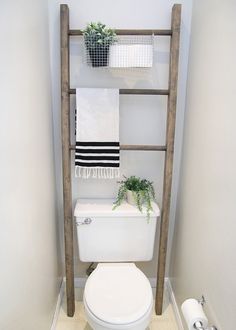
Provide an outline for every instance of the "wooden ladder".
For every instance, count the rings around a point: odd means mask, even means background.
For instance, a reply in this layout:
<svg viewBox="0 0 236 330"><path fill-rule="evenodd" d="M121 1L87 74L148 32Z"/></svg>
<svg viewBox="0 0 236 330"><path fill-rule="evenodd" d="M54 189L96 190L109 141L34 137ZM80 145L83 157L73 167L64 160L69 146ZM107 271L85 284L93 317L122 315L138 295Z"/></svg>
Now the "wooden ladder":
<svg viewBox="0 0 236 330"><path fill-rule="evenodd" d="M156 313L160 315L162 311L165 270L168 234L171 192L173 161L176 111L178 70L179 46L181 15L181 4L175 4L172 9L171 30L116 30L117 35L146 35L167 36L171 37L170 50L169 77L168 89L120 89L120 94L141 95L165 95L168 97L167 110L166 141L166 145L121 145L121 150L132 150L161 151L165 152L165 159L162 208L158 258L156 299L155 306ZM67 4L61 4L60 8L61 38L61 122L62 144L63 182L64 218L65 261L66 277L67 315L73 317L75 309L74 288L74 267L73 244L73 226L72 203L71 170L71 152L75 150L75 146L70 143L70 95L75 94L75 89L70 89L70 76L69 78L70 66L69 42L70 36L82 36L82 30L70 30L69 25L69 9Z"/></svg>

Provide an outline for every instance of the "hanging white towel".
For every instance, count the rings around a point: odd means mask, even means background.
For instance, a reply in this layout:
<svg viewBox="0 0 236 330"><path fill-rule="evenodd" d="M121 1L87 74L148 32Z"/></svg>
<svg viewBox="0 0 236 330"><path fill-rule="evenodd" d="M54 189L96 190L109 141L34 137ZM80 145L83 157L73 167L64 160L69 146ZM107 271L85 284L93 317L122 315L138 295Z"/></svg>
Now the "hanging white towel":
<svg viewBox="0 0 236 330"><path fill-rule="evenodd" d="M119 129L119 89L86 88L76 88L76 139L75 162L75 175L84 178L103 178L107 179L119 177L120 156Z"/></svg>

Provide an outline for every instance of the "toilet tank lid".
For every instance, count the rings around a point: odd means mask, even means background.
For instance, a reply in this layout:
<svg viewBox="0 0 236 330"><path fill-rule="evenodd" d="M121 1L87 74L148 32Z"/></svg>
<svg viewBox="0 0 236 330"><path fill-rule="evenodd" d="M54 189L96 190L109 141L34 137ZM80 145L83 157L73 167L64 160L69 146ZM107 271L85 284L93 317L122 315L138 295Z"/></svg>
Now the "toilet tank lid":
<svg viewBox="0 0 236 330"><path fill-rule="evenodd" d="M118 207L113 211L114 199L78 199L75 206L74 215L76 217L96 216L97 217L110 217L108 216L117 217L123 216L130 217L141 217L146 216L146 209L144 206L142 214L138 209L138 208L125 202ZM152 217L158 217L160 214L160 210L157 204L153 202L152 205L153 210L150 215Z"/></svg>

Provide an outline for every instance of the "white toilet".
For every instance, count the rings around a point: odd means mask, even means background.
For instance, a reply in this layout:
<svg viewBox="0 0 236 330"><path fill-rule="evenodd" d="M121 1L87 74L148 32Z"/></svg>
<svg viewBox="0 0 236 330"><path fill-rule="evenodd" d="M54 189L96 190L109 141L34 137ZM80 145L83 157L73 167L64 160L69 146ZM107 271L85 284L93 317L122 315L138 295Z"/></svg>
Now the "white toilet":
<svg viewBox="0 0 236 330"><path fill-rule="evenodd" d="M139 330L144 330L148 327L151 317L153 302L152 290L149 282L146 276L137 268L133 262L142 261L148 261L152 259L153 253L157 218L159 217L160 211L157 205L153 204L153 211L148 221L145 212L142 215L134 206L124 203L114 211L112 210L113 200L94 200L82 199L77 201L74 213L76 220L79 252L80 260L86 262L99 262L98 266L89 277L85 286L83 301L88 322L94 330L122 329Z"/></svg>

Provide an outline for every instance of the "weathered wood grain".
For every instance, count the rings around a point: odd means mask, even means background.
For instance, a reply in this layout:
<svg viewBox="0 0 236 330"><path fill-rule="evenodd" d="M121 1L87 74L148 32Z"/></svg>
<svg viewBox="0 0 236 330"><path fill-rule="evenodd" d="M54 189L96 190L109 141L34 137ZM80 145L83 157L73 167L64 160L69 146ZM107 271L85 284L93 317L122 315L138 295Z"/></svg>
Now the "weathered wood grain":
<svg viewBox="0 0 236 330"><path fill-rule="evenodd" d="M165 89L119 89L119 94L122 95L169 95L169 90ZM76 89L69 89L69 94L76 94Z"/></svg>
<svg viewBox="0 0 236 330"><path fill-rule="evenodd" d="M143 30L131 29L116 29L115 31L117 35L146 35L171 36L172 32L172 30L162 29L147 29ZM69 35L72 36L82 36L83 34L82 30L72 29L70 30L69 31Z"/></svg>
<svg viewBox="0 0 236 330"><path fill-rule="evenodd" d="M161 144L160 146L156 145L120 145L120 149L122 150L145 151L166 151L166 146L164 145L162 146ZM75 145L71 145L70 148L70 150L75 150Z"/></svg>
<svg viewBox="0 0 236 330"><path fill-rule="evenodd" d="M61 124L62 146L63 179L63 190L64 212L64 229L65 251L66 286L67 304L67 315L71 317L74 315L75 308L74 293L74 272L73 249L73 228L72 205L71 176L71 166L70 139L70 100L68 91L69 89L69 36L68 32L69 30L69 10L67 5L64 4L60 6L61 39Z"/></svg>
<svg viewBox="0 0 236 330"><path fill-rule="evenodd" d="M172 19L171 23L172 35L170 49L169 79L169 90L167 116L166 139L167 148L165 162L164 176L163 197L162 210L160 234L158 264L157 278L156 301L155 310L158 315L162 314L163 296L166 260L168 233L169 221L170 203L172 180L173 160L174 148L175 126L176 113L177 95L178 72L179 50L180 27L181 19L181 4L175 4L172 9Z"/></svg>

